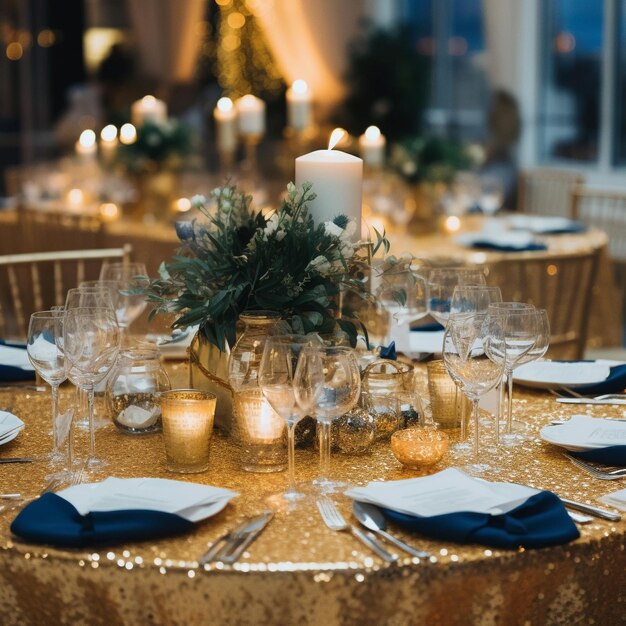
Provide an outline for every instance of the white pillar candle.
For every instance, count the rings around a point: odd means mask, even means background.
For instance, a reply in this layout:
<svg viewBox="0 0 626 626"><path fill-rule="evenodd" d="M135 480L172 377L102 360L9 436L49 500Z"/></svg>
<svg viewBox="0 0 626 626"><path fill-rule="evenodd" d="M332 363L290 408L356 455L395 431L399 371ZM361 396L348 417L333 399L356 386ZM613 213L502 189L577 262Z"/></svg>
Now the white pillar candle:
<svg viewBox="0 0 626 626"><path fill-rule="evenodd" d="M237 112L231 99L226 97L218 99L217 105L214 110L214 117L216 125L216 139L217 147L219 152L234 152L237 145Z"/></svg>
<svg viewBox="0 0 626 626"><path fill-rule="evenodd" d="M155 124L164 123L167 119L167 108L165 102L156 98L150 94L136 101L131 106L131 122L137 129L147 122L151 122Z"/></svg>
<svg viewBox="0 0 626 626"><path fill-rule="evenodd" d="M236 105L239 123L239 133L244 137L264 135L265 130L265 105L264 101L250 94L248 94L237 100Z"/></svg>
<svg viewBox="0 0 626 626"><path fill-rule="evenodd" d="M101 156L104 161L111 161L115 156L117 150L118 142L117 134L118 134L117 128L111 124L103 128L100 134L100 152Z"/></svg>
<svg viewBox="0 0 626 626"><path fill-rule="evenodd" d="M312 95L305 80L297 79L287 91L286 95L287 107L287 122L289 127L298 131L304 130L311 126L312 122Z"/></svg>
<svg viewBox="0 0 626 626"><path fill-rule="evenodd" d="M374 168L382 167L384 160L384 154L386 142L384 135L382 135L378 127L374 126L370 126L366 130L364 134L360 136L359 141L360 152L366 166Z"/></svg>
<svg viewBox="0 0 626 626"><path fill-rule="evenodd" d="M96 135L94 131L90 129L83 131L75 145L75 151L78 156L83 157L90 158L95 156L97 152Z"/></svg>
<svg viewBox="0 0 626 626"><path fill-rule="evenodd" d="M313 186L312 191L317 194L316 199L309 203L311 213L316 223L320 223L331 220L341 213L356 222L356 237L360 237L361 229L361 216L363 161L359 158L341 151L332 149L341 138L343 133L336 136L333 132L328 150L318 150L297 158L295 163L296 175L296 185L300 186L305 182L311 182Z"/></svg>

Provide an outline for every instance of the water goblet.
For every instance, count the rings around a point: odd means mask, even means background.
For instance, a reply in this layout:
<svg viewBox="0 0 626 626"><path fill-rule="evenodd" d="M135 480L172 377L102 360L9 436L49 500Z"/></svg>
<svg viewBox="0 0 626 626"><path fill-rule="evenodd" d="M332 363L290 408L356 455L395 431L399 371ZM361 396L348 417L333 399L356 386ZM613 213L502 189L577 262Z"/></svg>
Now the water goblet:
<svg viewBox="0 0 626 626"><path fill-rule="evenodd" d="M450 307L450 313L464 313L487 312L489 305L493 303L502 302L502 297L500 287L481 285L457 285L453 292Z"/></svg>
<svg viewBox="0 0 626 626"><path fill-rule="evenodd" d="M120 345L119 329L113 311L109 308L79 308L65 310L63 336L64 348L67 360L69 361L68 376L72 383L83 388L87 392L90 438L89 451L87 462L89 468L102 467L106 463L97 457L95 451L94 396L95 386L105 378L116 360Z"/></svg>
<svg viewBox="0 0 626 626"><path fill-rule="evenodd" d="M428 312L440 323L445 326L449 315L454 290L457 286L470 285L486 285L486 280L484 270L478 268L456 267L430 269L428 276L427 284L428 292Z"/></svg>
<svg viewBox="0 0 626 626"><path fill-rule="evenodd" d="M488 346L492 358L503 362L504 366L503 384L506 377L507 387L506 423L502 442L512 446L524 438L521 434L513 432L513 380L512 375L514 370L520 363L520 359L533 349L538 337L537 317L535 315L536 308L532 304L511 302L500 302L489 305L489 312L492 316L500 318L500 322L504 331L502 343L495 339ZM499 415L496 433L497 440L500 444L499 429ZM501 390L500 399L500 406L503 406Z"/></svg>
<svg viewBox="0 0 626 626"><path fill-rule="evenodd" d="M58 420L58 391L60 384L66 380L67 376L65 357L63 349L63 323L64 315L63 311L40 311L32 314L29 323L27 345L27 354L31 363L42 379L51 386L51 405L53 448L49 458L52 464L62 463L63 457L60 448L61 444Z"/></svg>
<svg viewBox="0 0 626 626"><path fill-rule="evenodd" d="M480 422L479 417L479 398L496 386L502 378L504 361L497 361L491 358L487 345L491 341L503 342L504 332L498 317L493 317L487 313L455 313L450 315L444 336L443 353L444 364L458 388L472 401L472 412L474 429L473 450L474 463L466 468L473 473L480 473L492 469L487 463L479 463Z"/></svg>
<svg viewBox="0 0 626 626"><path fill-rule="evenodd" d="M298 368L303 348L318 345L319 341L312 335L277 335L269 337L265 345L258 374L258 382L264 395L274 410L287 423L288 443L288 465L289 487L281 496L291 504L305 496L297 491L295 477L295 428L297 423L306 416L312 406L314 398L313 388L307 379L298 377ZM295 381L299 379L299 392L296 397Z"/></svg>
<svg viewBox="0 0 626 626"><path fill-rule="evenodd" d="M361 387L360 369L354 349L343 346L304 347L301 355L295 380L296 398L301 405L309 404L320 426L320 477L313 482L325 493L334 492L341 484L330 479L330 429L333 420L345 414L357 404Z"/></svg>

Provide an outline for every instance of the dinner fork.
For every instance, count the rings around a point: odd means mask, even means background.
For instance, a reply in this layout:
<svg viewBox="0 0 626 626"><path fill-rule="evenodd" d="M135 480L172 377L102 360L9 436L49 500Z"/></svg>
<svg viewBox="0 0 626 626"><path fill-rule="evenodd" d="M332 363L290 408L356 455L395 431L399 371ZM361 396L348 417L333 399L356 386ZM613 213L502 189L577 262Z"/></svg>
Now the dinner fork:
<svg viewBox="0 0 626 626"><path fill-rule="evenodd" d="M622 478L626 478L626 468L615 469L606 471L600 470L581 460L566 453L564 454L573 464L587 472L595 478L602 480L618 480Z"/></svg>
<svg viewBox="0 0 626 626"><path fill-rule="evenodd" d="M316 501L317 507L326 526L332 530L337 531L343 531L347 530L384 560L389 563L396 561L398 556L389 552L372 536L365 533L358 528L352 525L347 523L332 501L328 498L324 497Z"/></svg>

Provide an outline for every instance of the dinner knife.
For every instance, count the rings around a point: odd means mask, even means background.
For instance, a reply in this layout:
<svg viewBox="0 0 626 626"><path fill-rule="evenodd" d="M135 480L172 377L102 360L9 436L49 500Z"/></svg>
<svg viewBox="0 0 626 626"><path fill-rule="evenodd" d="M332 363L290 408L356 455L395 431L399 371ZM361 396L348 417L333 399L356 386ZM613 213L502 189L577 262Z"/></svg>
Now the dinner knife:
<svg viewBox="0 0 626 626"><path fill-rule="evenodd" d="M8 457L6 458L0 458L0 464L7 463L29 463L34 461L34 459L33 458L21 457Z"/></svg>
<svg viewBox="0 0 626 626"><path fill-rule="evenodd" d="M622 399L608 399L580 398L557 398L556 403L573 404L605 405L626 405L626 398Z"/></svg>
<svg viewBox="0 0 626 626"><path fill-rule="evenodd" d="M266 519L267 512L253 518L248 518L244 520L238 525L215 540L199 560L199 564L202 565L217 560L222 560L221 555L230 553L235 546L248 535L258 529L259 521Z"/></svg>
<svg viewBox="0 0 626 626"><path fill-rule="evenodd" d="M578 511L600 518L612 521L617 521L621 520L621 514L590 505L569 500L559 496L560 499L565 506Z"/></svg>
<svg viewBox="0 0 626 626"><path fill-rule="evenodd" d="M251 522L247 530L232 544L230 544L229 548L220 554L219 560L227 564L231 564L237 561L246 549L253 541L257 539L266 526L273 517L273 512L268 510Z"/></svg>

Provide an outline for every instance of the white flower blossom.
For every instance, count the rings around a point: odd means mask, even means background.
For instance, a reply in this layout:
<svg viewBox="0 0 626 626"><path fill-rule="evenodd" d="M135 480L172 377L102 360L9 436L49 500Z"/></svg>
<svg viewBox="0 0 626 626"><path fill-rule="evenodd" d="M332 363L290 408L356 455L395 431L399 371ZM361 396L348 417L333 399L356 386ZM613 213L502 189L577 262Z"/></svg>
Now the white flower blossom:
<svg viewBox="0 0 626 626"><path fill-rule="evenodd" d="M194 195L191 199L191 204L192 208L196 209L205 205L206 203L206 198L204 195L196 194L198 195Z"/></svg>
<svg viewBox="0 0 626 626"><path fill-rule="evenodd" d="M312 260L309 264L307 269L315 270L322 274L326 273L331 269L332 265L325 256L319 255Z"/></svg>

